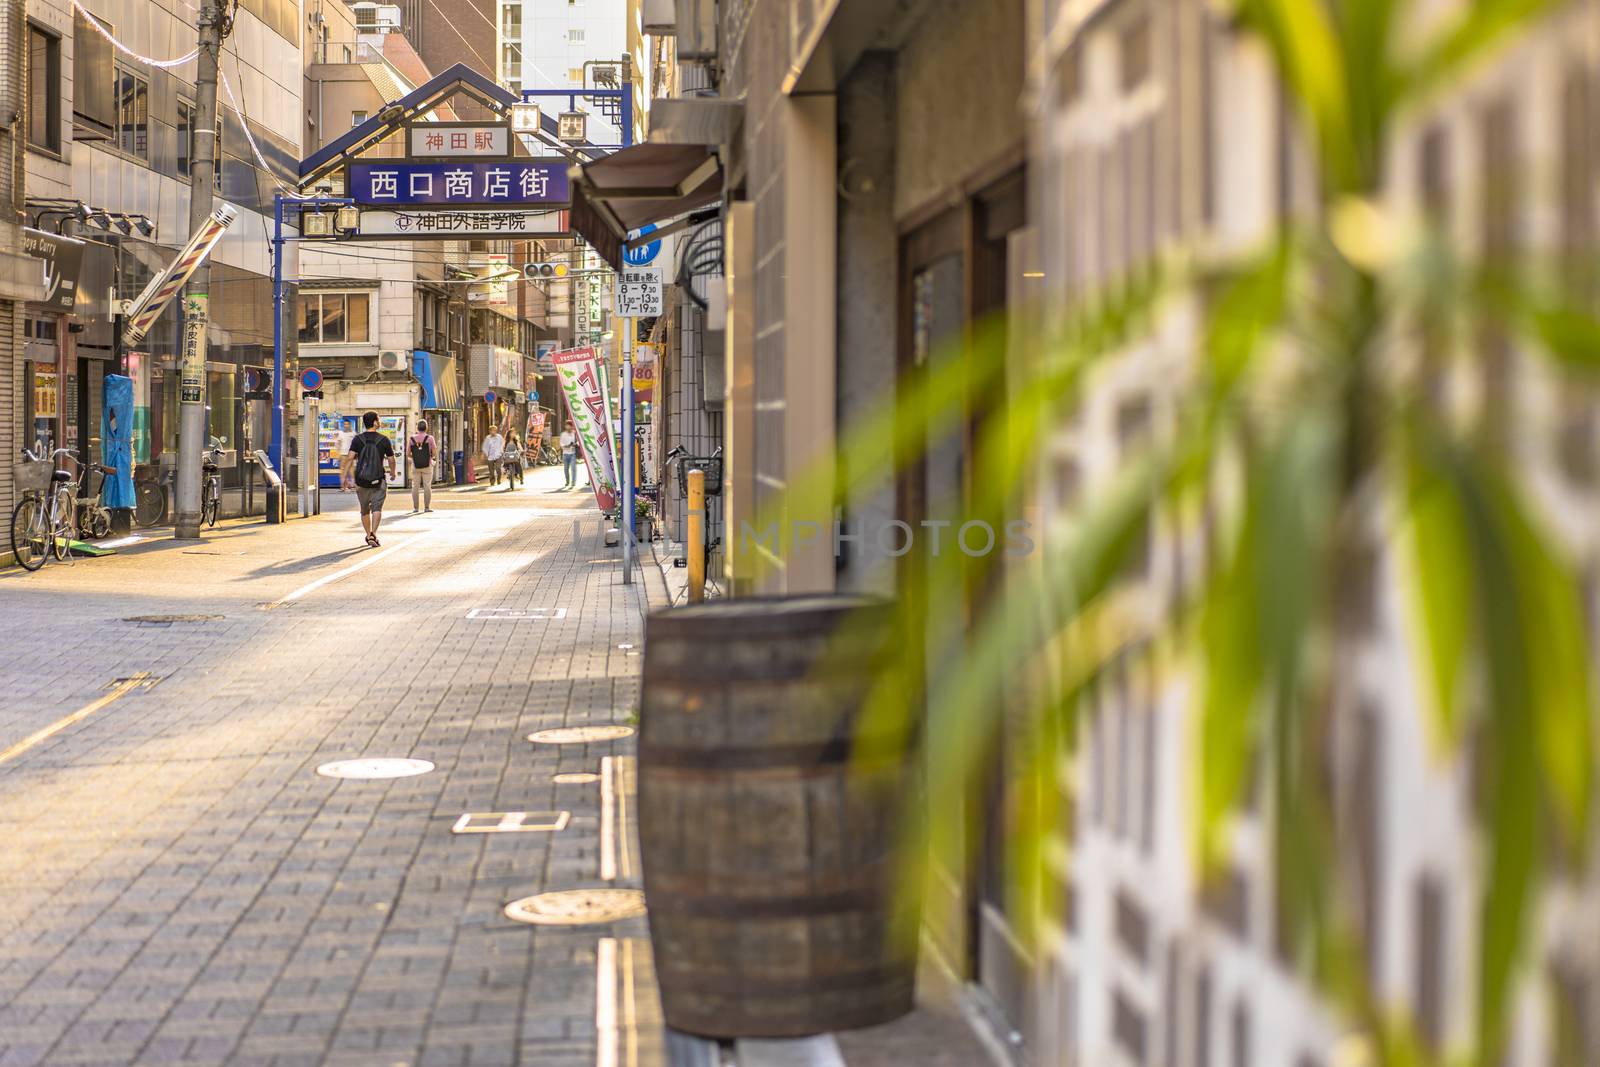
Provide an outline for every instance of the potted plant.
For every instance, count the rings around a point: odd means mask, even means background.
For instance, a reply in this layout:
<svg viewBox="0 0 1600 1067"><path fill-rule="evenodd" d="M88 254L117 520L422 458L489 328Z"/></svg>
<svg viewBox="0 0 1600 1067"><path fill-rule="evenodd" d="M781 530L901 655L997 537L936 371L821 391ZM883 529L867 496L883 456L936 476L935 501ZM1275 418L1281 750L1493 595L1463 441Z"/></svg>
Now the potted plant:
<svg viewBox="0 0 1600 1067"><path fill-rule="evenodd" d="M641 543L646 543L654 540L654 529L655 507L653 502L646 498L641 497L635 500L635 528L636 540Z"/></svg>

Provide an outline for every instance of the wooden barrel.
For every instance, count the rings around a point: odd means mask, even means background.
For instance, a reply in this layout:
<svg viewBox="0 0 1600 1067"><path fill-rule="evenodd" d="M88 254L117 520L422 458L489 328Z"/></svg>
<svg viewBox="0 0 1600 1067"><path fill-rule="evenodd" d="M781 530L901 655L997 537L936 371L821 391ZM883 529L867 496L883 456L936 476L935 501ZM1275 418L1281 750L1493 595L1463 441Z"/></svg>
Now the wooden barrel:
<svg viewBox="0 0 1600 1067"><path fill-rule="evenodd" d="M890 606L882 601L839 595L726 600L656 613L647 622L639 758L639 823L646 898L665 1021L678 1030L715 1037L792 1037L882 1023L910 1011L914 995L915 931L894 923L900 877L905 805L914 795L913 761L901 753L869 765L852 758L859 712L890 640Z"/></svg>

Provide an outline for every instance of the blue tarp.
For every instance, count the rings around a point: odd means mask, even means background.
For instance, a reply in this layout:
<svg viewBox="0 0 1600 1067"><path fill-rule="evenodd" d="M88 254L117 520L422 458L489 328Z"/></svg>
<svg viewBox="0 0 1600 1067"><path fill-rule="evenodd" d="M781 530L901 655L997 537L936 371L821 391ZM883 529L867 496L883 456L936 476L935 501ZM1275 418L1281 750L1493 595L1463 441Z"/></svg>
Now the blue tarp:
<svg viewBox="0 0 1600 1067"><path fill-rule="evenodd" d="M133 384L130 378L122 375L108 375L104 380L103 409L101 433L103 464L116 470L107 476L102 489L102 498L107 508L132 508L135 504L132 451L133 407Z"/></svg>

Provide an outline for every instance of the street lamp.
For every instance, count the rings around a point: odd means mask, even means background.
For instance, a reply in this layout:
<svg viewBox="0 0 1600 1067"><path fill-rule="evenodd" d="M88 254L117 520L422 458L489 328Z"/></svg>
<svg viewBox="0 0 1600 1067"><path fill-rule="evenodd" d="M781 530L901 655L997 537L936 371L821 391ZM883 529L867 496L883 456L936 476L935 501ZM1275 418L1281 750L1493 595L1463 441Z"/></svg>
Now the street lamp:
<svg viewBox="0 0 1600 1067"><path fill-rule="evenodd" d="M360 209L352 205L337 208L334 218L334 226L339 232L352 233L359 229L361 214Z"/></svg>
<svg viewBox="0 0 1600 1067"><path fill-rule="evenodd" d="M332 237L333 216L325 214L319 210L311 214L302 216L302 233L308 237Z"/></svg>
<svg viewBox="0 0 1600 1067"><path fill-rule="evenodd" d="M536 102L528 101L522 101L513 104L511 108L512 127L515 132L522 133L536 133L541 129L542 117L540 105Z"/></svg>
<svg viewBox="0 0 1600 1067"><path fill-rule="evenodd" d="M560 140L569 143L581 143L587 140L586 129L587 113L580 111L568 111L560 114L558 124L558 135Z"/></svg>

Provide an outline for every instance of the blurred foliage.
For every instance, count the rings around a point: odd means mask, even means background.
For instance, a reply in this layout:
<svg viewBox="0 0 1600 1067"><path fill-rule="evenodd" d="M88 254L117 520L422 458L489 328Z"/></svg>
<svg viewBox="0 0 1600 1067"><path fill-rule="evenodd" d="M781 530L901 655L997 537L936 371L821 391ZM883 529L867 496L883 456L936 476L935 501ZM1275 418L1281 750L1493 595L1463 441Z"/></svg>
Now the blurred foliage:
<svg viewBox="0 0 1600 1067"><path fill-rule="evenodd" d="M1077 747L1084 705L1110 675L1137 667L1165 680L1184 676L1194 709L1192 843L1203 878L1227 861L1236 815L1259 802L1270 822L1278 940L1296 966L1327 993L1373 1063L1498 1065L1539 889L1585 856L1594 787L1594 716L1586 630L1572 560L1544 523L1529 482L1480 416L1463 417L1438 401L1417 325L1445 340L1454 374L1483 369L1483 329L1500 330L1563 374L1600 372L1600 320L1538 282L1550 272L1468 262L1439 231L1408 233L1384 212L1379 171L1395 127L1554 6L1535 0L1485 0L1422 32L1415 4L1388 0L1239 0L1234 22L1267 44L1317 166L1319 201L1255 255L1225 264L1150 266L1066 310L1037 308L969 328L954 350L935 354L901 381L894 406L849 429L833 469L797 479L796 514L815 514L816 485L829 485L838 504L904 480L952 435L971 442L960 516L1000 527L1035 501L1044 442L1079 410L1097 375L1177 308L1198 309L1204 328L1175 413L1110 477L1094 483L1064 531L1054 519L1040 551L1017 561L919 549L897 562L899 662L879 678L859 732L876 746L919 745L925 757L927 802L914 853L955 870L972 861L981 791L1001 771L1014 921L1053 918L1045 871L1074 797L1063 762ZM1405 582L1408 634L1422 692L1389 703L1423 710L1439 758L1473 764L1482 801L1483 865L1475 988L1478 1024L1469 1048L1431 1049L1407 1014L1373 994L1349 845L1339 830L1329 762L1334 724L1357 700L1347 667L1368 630L1359 575L1379 557ZM1197 525L1204 529L1202 564L1160 605L1131 570L1146 547Z"/></svg>

